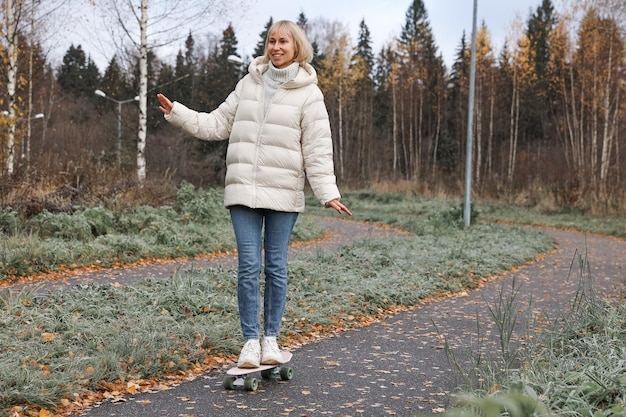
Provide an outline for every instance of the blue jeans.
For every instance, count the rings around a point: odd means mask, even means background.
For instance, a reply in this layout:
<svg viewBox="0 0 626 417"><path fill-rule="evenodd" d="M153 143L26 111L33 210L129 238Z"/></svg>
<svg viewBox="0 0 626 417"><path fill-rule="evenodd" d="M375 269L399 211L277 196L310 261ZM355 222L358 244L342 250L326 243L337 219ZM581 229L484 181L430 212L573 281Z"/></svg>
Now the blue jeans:
<svg viewBox="0 0 626 417"><path fill-rule="evenodd" d="M262 267L262 245L265 249L264 336L278 336L281 322L285 307L287 288L287 262L289 241L298 216L297 212L282 212L265 209L253 209L243 206L231 206L230 212L237 243L238 255L238 304L242 331L244 339L260 338L260 275ZM263 225L264 225L263 246L261 242Z"/></svg>

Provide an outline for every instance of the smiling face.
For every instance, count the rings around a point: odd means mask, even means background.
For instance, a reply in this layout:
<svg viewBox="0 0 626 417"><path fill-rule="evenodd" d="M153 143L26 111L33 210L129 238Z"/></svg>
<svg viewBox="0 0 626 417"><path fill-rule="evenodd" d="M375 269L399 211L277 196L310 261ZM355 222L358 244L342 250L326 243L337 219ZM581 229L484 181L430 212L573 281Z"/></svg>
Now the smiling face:
<svg viewBox="0 0 626 417"><path fill-rule="evenodd" d="M291 35L284 30L278 29L269 33L266 47L268 56L276 68L285 68L294 62L295 55L296 53L294 40Z"/></svg>

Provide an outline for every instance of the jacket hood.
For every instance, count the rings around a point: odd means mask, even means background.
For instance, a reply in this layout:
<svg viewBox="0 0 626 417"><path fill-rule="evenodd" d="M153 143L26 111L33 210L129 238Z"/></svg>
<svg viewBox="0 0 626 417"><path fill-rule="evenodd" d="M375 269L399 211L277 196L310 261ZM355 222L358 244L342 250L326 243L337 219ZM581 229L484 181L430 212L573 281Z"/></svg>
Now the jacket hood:
<svg viewBox="0 0 626 417"><path fill-rule="evenodd" d="M311 84L317 84L317 75L315 69L309 64L305 62L304 66L300 64L300 68L296 76L293 80L287 82L282 86L285 88L297 88ZM263 83L263 75L269 68L269 61L263 56L253 59L248 68L249 73L258 84Z"/></svg>

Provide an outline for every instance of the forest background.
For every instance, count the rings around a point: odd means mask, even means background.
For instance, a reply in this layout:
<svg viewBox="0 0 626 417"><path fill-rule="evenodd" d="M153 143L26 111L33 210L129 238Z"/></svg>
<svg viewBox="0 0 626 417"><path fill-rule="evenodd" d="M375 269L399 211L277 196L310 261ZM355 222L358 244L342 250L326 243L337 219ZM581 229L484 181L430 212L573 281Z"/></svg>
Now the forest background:
<svg viewBox="0 0 626 417"><path fill-rule="evenodd" d="M152 50L149 39L126 43L101 70L80 45L70 45L59 67L50 64L36 28L55 13L44 14L40 9L62 1L1 0L3 10L0 79L9 81L0 83L0 205L11 206L31 216L44 210L63 211L74 205L112 199L157 205L174 197L176 186L184 180L202 188L223 185L226 143L192 140L163 121L155 96L158 91L197 110L210 111L221 103L245 72L251 56L260 56L271 17L259 32L258 44L241 65L227 58L238 53L238 40L232 25L202 45L190 33L173 63L160 59ZM612 0L573 0L557 11L551 0L545 0L528 16L524 27L498 51L493 48L488 27L480 24L476 36L476 80L473 131L473 196L549 209L569 207L602 215L621 214L626 206L625 174L626 5ZM375 53L366 21L360 23L358 39L354 43L343 26L330 20L309 22L303 13L295 19L306 30L316 49L314 63L329 112L333 134L336 174L342 188L405 191L455 198L464 193L471 36L462 35L451 68L447 68L434 40L423 0L408 1L405 21L398 38ZM109 0L119 18L124 14L123 1ZM144 25L143 16L133 12L137 23ZM149 6L147 0L141 0L141 13ZM128 32L121 18L119 32Z"/></svg>

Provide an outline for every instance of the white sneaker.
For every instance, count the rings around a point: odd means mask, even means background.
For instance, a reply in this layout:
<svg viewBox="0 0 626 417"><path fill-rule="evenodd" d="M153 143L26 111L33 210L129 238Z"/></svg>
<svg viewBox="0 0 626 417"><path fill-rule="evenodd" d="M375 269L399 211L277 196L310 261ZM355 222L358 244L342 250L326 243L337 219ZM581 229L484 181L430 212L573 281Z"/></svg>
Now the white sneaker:
<svg viewBox="0 0 626 417"><path fill-rule="evenodd" d="M280 364L284 363L284 361L280 350L277 344L275 337L267 337L263 339L261 364L270 365Z"/></svg>
<svg viewBox="0 0 626 417"><path fill-rule="evenodd" d="M260 366L260 344L258 339L249 339L244 345L241 351L238 361L238 368L256 368Z"/></svg>

